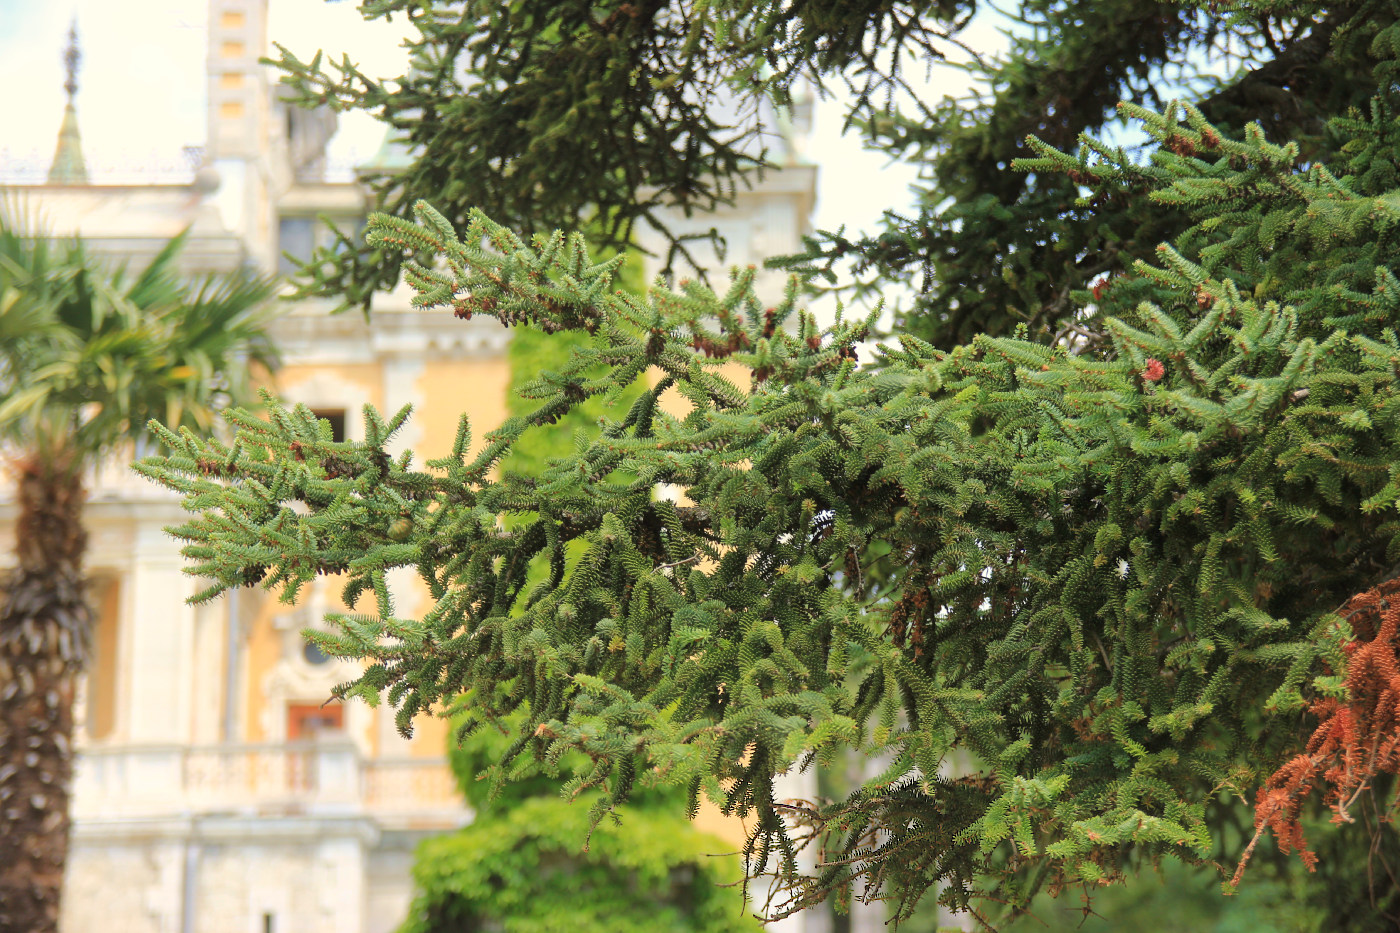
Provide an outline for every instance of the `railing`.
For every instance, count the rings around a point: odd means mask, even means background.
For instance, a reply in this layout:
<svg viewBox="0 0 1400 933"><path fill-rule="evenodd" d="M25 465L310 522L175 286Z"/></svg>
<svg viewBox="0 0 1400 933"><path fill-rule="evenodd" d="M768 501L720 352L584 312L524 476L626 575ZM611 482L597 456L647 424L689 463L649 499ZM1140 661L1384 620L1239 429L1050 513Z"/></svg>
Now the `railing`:
<svg viewBox="0 0 1400 933"><path fill-rule="evenodd" d="M202 157L201 147L186 147L180 155L173 155L153 151L145 154L127 154L120 158L87 160L88 183L94 185L152 185L189 184ZM20 152L0 146L0 185L28 186L45 184L52 161L52 152L33 149Z"/></svg>
<svg viewBox="0 0 1400 933"><path fill-rule="evenodd" d="M386 759L368 762L365 771L364 797L367 809L382 812L399 812L415 810L430 802L461 806L462 796L456 785L454 776L443 760L427 766L421 759Z"/></svg>
<svg viewBox="0 0 1400 933"><path fill-rule="evenodd" d="M87 158L86 163L88 185L188 185L204 159L203 147L188 146L178 155L153 151L142 154L128 153L112 158ZM53 157L52 150L31 149L19 152L0 145L0 186L29 186L46 184ZM300 173L298 181L318 183L349 183L359 180L358 168L375 155L352 146L329 155L318 170Z"/></svg>
<svg viewBox="0 0 1400 933"><path fill-rule="evenodd" d="M365 758L350 740L336 739L305 743L198 746L133 746L87 749L77 756L72 813L80 820L208 813L242 813L258 815L323 814L424 818L436 821L460 822L465 807L443 758Z"/></svg>
<svg viewBox="0 0 1400 933"><path fill-rule="evenodd" d="M220 746L209 748L192 748L182 751L183 785L188 799L208 806L234 802L293 803L313 797L319 789L316 772L317 759L313 748L303 745L264 746Z"/></svg>

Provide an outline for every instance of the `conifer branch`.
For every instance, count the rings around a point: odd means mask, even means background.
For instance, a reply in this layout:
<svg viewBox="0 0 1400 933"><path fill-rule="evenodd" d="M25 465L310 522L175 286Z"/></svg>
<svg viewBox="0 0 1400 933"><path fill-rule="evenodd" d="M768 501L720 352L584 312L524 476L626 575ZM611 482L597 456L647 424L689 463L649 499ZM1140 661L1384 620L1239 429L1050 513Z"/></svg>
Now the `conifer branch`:
<svg viewBox="0 0 1400 933"><path fill-rule="evenodd" d="M348 607L316 641L328 654L370 662L338 695L387 698L405 731L417 714L461 700L466 730L519 717L507 759L581 752L591 764L565 791L602 790L595 819L650 782L682 785L753 821L749 868L784 878L778 915L805 907L862 876L906 915L933 884L948 907L1024 903L1038 885L1114 882L1131 852L1198 863L1212 854L1220 788L1244 791L1241 755L1255 772L1281 769L1300 752L1261 739L1323 703L1361 702L1344 649L1319 640L1337 605L1391 577L1400 547L1400 287L1396 280L1396 172L1361 170L1393 155L1394 116L1379 101L1371 116L1337 125L1353 139L1342 162L1299 167L1296 149L1249 127L1236 139L1189 107L1131 111L1165 147L1148 165L1096 144L1071 154L1037 142L1021 169L1077 176L1086 187L1137 186L1195 218L1191 231L1112 281L1112 309L1083 325L1099 338L1075 349L991 334L948 349L908 336L864 369L853 358L873 319L820 327L798 303L799 281L774 306L758 301L751 270L736 270L725 291L695 281L631 298L613 289L615 262L593 263L580 236L517 236L477 211L459 232L422 202L413 221L376 215L368 241L402 252L420 306L582 335L567 362L522 387L528 407L470 447L464 422L452 455L419 469L384 446L407 416L365 411L365 442L332 442L305 408L270 405L268 421L237 413L234 444L156 428L169 450L138 469L181 494L193 518L175 529L196 572L215 582L200 598L256 582L291 598L317 574L340 573ZM775 773L832 761L844 748L890 756L887 773L793 824L772 791ZM643 376L657 380L534 477L497 468L518 442L592 398L616 397ZM1342 807L1391 754L1388 725L1332 746L1355 759L1337 780ZM435 595L422 619L395 618L388 570L412 567ZM1293 796L1265 818L1288 830L1302 767L1267 785ZM981 762L982 773L943 779L939 769L956 752ZM809 879L794 876L803 832L821 867ZM684 418L664 414L656 401L671 386L692 406ZM718 371L734 362L751 376L736 386ZM1319 242L1346 261L1313 262Z"/></svg>

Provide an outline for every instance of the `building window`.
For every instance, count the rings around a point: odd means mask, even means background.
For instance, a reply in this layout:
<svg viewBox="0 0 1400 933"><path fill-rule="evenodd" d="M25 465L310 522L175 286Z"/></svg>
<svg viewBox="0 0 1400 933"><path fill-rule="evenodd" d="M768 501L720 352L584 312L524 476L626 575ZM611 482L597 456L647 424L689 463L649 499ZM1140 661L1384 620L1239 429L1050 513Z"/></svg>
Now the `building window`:
<svg viewBox="0 0 1400 933"><path fill-rule="evenodd" d="M316 704L300 704L294 703L287 706L287 740L292 741L312 739L318 734L343 731L343 707L340 703Z"/></svg>
<svg viewBox="0 0 1400 933"><path fill-rule="evenodd" d="M293 259L303 262L309 260L317 248L324 248L338 254L358 247L363 241L364 218L359 216L334 216L326 219L335 224L335 231L320 217L288 215L279 218L279 238L278 249L283 255L279 259L279 273L290 274L297 271ZM337 237L336 229L345 237L345 241Z"/></svg>
<svg viewBox="0 0 1400 933"><path fill-rule="evenodd" d="M326 420L330 425L333 442L342 442L346 440L346 409L313 409L312 414L319 419Z"/></svg>
<svg viewBox="0 0 1400 933"><path fill-rule="evenodd" d="M119 577L95 579L91 589L97 609L91 648L92 655L87 668L87 702L86 727L89 738L100 739L111 735L115 728L117 699L117 673L121 586Z"/></svg>
<svg viewBox="0 0 1400 933"><path fill-rule="evenodd" d="M349 242L344 242L335 238L333 233L327 229L327 244L335 253L340 254L363 245L363 236L366 226L366 218L362 216L335 218L335 224L340 233L344 235Z"/></svg>
<svg viewBox="0 0 1400 933"><path fill-rule="evenodd" d="M331 660L330 656L325 653L319 646L309 640L304 642L303 647L303 656L307 663L316 666L324 664Z"/></svg>
<svg viewBox="0 0 1400 933"><path fill-rule="evenodd" d="M279 239L278 246L281 253L279 260L279 272L289 274L295 271L296 267L294 260L304 262L310 259L316 244L316 219L312 217L285 216L279 219Z"/></svg>

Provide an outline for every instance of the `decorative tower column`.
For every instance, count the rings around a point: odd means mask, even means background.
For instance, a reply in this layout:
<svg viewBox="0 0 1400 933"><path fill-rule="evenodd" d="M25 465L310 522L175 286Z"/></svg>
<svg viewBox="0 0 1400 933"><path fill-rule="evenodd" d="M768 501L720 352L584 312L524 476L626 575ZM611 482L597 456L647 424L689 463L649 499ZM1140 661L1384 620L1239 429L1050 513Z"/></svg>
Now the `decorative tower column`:
<svg viewBox="0 0 1400 933"><path fill-rule="evenodd" d="M213 198L226 227L238 234L257 265L269 271L276 268L275 214L272 205L272 171L266 150L271 131L271 92L265 67L258 63L267 45L267 0L208 0L208 136L204 161L216 170L221 183Z"/></svg>
<svg viewBox="0 0 1400 933"><path fill-rule="evenodd" d="M77 90L77 70L81 60L81 55L77 42L76 19L70 27L68 45L63 56L66 68L65 90L67 94L67 100L54 157L47 178L48 184L61 185L78 185L88 183L88 176L83 156L74 100Z"/></svg>

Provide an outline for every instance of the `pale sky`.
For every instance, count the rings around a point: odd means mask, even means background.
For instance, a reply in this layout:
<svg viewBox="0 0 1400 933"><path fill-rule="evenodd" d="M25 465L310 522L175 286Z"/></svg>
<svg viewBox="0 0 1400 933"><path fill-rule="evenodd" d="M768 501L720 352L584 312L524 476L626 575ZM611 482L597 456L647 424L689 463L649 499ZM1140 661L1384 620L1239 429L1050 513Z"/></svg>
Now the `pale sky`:
<svg viewBox="0 0 1400 933"><path fill-rule="evenodd" d="M203 145L205 134L205 75L207 0L74 0L51 2L0 0L0 78L9 92L0 96L0 152L10 159L37 160L46 166L52 155L64 106L62 54L69 24L76 15L82 55L77 105L85 155L97 175L110 168L128 171L142 167L181 163L183 147ZM349 54L373 74L396 75L406 69L407 55L399 44L402 17L392 25L365 22L353 3L318 0L270 0L269 37L308 57L319 47ZM373 154L383 133L366 114L342 116L343 131L335 146L338 155Z"/></svg>
<svg viewBox="0 0 1400 933"><path fill-rule="evenodd" d="M52 156L64 103L62 54L69 22L76 16L82 53L77 105L85 155L98 178L103 169L125 172L158 166L177 171L184 163L181 147L202 145L205 134L204 106L207 0L0 0L0 79L7 92L0 96L0 176L12 177L18 164L31 164L42 174ZM802 150L820 166L816 226L832 229L844 222L850 232L873 227L884 208L909 209L914 170L862 149L857 138L839 133L843 112L838 102L817 104L812 132ZM392 77L405 71L406 53L399 45L404 21L365 23L353 2L316 0L270 0L269 36L307 60L319 47L336 56L345 51L370 74ZM384 134L367 114L342 115L341 129L332 144L331 161L345 164L373 153ZM1004 41L992 23L975 23L967 39L978 49L998 49ZM961 73L945 68L934 75L935 93L960 92Z"/></svg>

